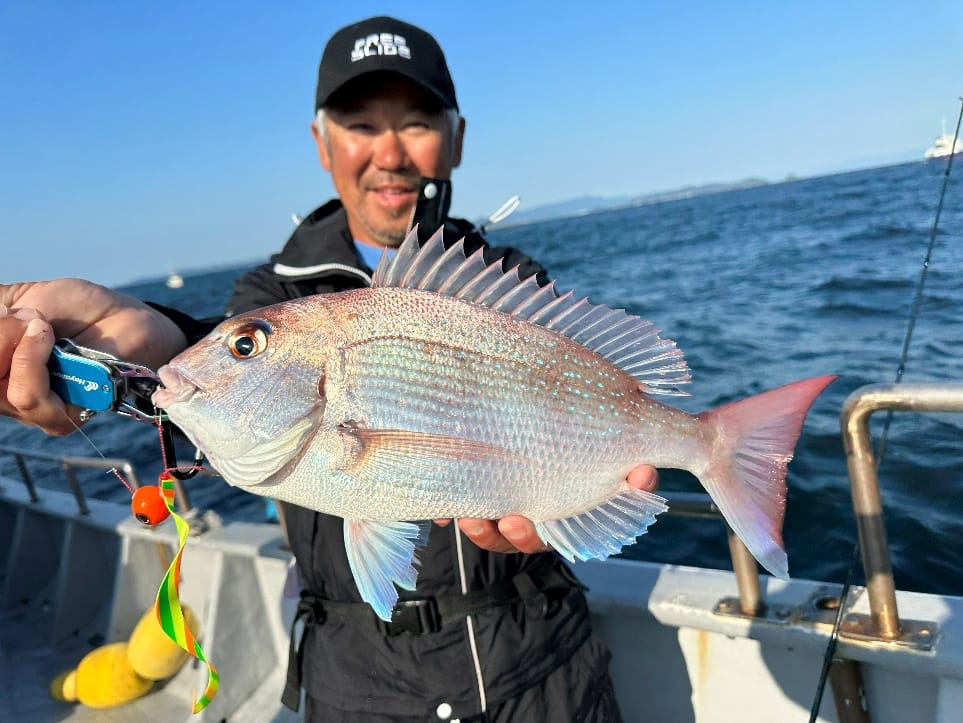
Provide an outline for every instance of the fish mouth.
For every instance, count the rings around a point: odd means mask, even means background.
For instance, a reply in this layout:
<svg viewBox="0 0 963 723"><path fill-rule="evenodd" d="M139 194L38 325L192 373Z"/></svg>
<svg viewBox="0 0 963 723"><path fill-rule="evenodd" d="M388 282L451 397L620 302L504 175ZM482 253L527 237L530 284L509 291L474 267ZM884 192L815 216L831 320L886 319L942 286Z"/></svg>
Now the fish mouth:
<svg viewBox="0 0 963 723"><path fill-rule="evenodd" d="M168 364L161 367L157 372L160 380L161 386L156 389L151 398L152 403L159 408L167 408L175 404L187 402L199 391L203 391L202 387L181 371Z"/></svg>

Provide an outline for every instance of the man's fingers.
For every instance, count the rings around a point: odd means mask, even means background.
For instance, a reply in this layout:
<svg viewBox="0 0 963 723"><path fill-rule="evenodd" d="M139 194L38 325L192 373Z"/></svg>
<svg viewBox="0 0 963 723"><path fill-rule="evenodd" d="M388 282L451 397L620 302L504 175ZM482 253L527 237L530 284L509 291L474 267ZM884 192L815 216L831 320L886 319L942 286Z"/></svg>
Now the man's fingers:
<svg viewBox="0 0 963 723"><path fill-rule="evenodd" d="M53 331L49 324L40 318L28 322L24 335L17 344L10 362L8 398L12 405L21 410L27 412L34 410L46 397L49 390L49 378L46 363L52 352L54 341Z"/></svg>
<svg viewBox="0 0 963 723"><path fill-rule="evenodd" d="M19 339L22 335L23 327L23 322L11 317L0 317L0 379L4 379L9 375L11 361Z"/></svg>
<svg viewBox="0 0 963 723"><path fill-rule="evenodd" d="M627 481L632 487L649 492L655 492L658 486L658 472L654 467L647 465L641 465L628 472Z"/></svg>
<svg viewBox="0 0 963 723"><path fill-rule="evenodd" d="M475 544L481 548L496 552L508 553L517 552L515 547L503 537L494 521L477 519L460 519L458 523L460 530Z"/></svg>
<svg viewBox="0 0 963 723"><path fill-rule="evenodd" d="M21 309L11 309L0 302L0 379L4 379L9 374L12 357L16 348L26 329L27 322L35 318L43 318L37 310L29 308Z"/></svg>
<svg viewBox="0 0 963 723"><path fill-rule="evenodd" d="M66 415L65 405L50 391L48 370L46 364L51 354L55 339L52 327L41 318L34 318L28 322L25 332L17 344L10 361L6 392L6 400L17 418L26 423L40 427L49 434L66 434L74 429Z"/></svg>
<svg viewBox="0 0 963 723"><path fill-rule="evenodd" d="M548 551L550 547L544 544L537 534L533 523L525 517L517 515L512 515L499 519L498 524L499 533L518 551L530 554Z"/></svg>

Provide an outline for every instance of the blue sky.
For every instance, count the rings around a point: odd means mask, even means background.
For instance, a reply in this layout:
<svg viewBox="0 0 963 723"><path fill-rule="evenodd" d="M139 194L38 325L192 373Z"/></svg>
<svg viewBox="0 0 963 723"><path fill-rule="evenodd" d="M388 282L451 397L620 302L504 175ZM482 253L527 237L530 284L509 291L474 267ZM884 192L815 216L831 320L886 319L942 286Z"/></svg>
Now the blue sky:
<svg viewBox="0 0 963 723"><path fill-rule="evenodd" d="M282 2L140 2L9 0L0 5L0 239L0 282L73 275L111 284L188 269L261 259L281 246L292 228L290 213L306 213L333 194L309 136L317 61L329 34L347 23L375 14L393 14L429 29L445 48L467 124L464 162L454 175L454 212L471 217L486 215L512 194L521 194L524 209L579 196L639 194L693 184L756 177L777 180L919 159L945 120L951 133L963 91L963 4L957 0L906 2L630 2L346 3L293 0Z"/></svg>

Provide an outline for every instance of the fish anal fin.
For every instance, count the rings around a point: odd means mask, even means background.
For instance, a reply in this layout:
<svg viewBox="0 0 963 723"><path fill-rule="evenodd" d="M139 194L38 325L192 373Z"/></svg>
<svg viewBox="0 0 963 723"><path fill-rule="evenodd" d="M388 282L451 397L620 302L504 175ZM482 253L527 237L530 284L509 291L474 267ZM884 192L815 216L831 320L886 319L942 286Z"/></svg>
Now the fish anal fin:
<svg viewBox="0 0 963 723"><path fill-rule="evenodd" d="M539 537L570 562L577 560L602 559L618 553L623 547L634 543L636 538L644 533L655 520L656 516L667 509L666 500L658 495L632 488L626 482L623 489L617 496L590 510L567 518L536 522L535 526Z"/></svg>
<svg viewBox="0 0 963 723"><path fill-rule="evenodd" d="M393 522L345 519L344 524L344 542L350 568L362 599L369 604L381 619L390 621L392 609L398 598L397 586L407 590L415 590L418 572L415 568L417 563L416 548L427 543L430 522Z"/></svg>

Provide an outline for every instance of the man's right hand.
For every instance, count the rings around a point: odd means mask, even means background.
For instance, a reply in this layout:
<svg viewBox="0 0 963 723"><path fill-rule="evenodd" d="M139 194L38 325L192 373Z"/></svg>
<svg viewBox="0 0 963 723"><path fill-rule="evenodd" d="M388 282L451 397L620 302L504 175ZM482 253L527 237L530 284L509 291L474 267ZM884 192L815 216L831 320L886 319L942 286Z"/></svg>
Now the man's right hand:
<svg viewBox="0 0 963 723"><path fill-rule="evenodd" d="M134 298L79 279L59 279L54 281L0 285L0 414L55 435L67 434L76 429L69 419L79 424L79 409L65 404L51 389L46 365L56 339L67 337L80 345L110 353L121 359L156 369L186 347L187 341L180 329L164 315Z"/></svg>

